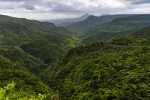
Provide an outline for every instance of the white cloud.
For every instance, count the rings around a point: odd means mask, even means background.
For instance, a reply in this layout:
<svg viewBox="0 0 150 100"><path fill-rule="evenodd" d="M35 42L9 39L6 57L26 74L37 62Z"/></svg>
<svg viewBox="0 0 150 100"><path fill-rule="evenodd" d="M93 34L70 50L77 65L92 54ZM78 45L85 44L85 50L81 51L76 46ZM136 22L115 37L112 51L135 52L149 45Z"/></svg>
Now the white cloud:
<svg viewBox="0 0 150 100"><path fill-rule="evenodd" d="M33 19L40 19L38 20L46 19L50 19L67 18L76 17L81 15L85 13L88 13L96 15L107 14L129 13L149 13L150 5L150 1L148 0L0 0L0 14L4 14L17 17L23 17Z"/></svg>

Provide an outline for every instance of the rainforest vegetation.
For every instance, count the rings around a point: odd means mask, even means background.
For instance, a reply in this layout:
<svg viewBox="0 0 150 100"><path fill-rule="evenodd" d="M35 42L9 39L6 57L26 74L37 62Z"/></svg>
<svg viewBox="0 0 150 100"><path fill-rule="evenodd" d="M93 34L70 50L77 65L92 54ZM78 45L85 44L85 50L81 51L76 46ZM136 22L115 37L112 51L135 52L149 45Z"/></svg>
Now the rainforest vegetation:
<svg viewBox="0 0 150 100"><path fill-rule="evenodd" d="M150 100L150 14L143 14L141 15L107 15L99 17L93 16L93 15L82 21L71 24L64 27L58 27L51 23L12 17L0 15L0 100L74 100Z"/></svg>

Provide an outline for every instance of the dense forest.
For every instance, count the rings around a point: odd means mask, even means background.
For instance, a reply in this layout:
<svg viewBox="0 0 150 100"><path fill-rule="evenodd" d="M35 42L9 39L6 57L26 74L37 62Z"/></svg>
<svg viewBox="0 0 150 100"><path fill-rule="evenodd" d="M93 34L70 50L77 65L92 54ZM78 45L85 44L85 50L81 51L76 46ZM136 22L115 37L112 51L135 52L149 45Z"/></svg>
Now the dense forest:
<svg viewBox="0 0 150 100"><path fill-rule="evenodd" d="M114 99L121 100L148 100L150 95L150 62L149 64L150 58L150 38L121 38L119 39L114 39L110 42L102 42L83 47L80 47L70 50L64 58L59 62L55 65L47 69L42 75L45 82L51 87L55 90L55 89L60 91L60 96L65 100L74 100L78 99L83 100L87 99L94 100L106 100L106 99L110 100ZM49 74L53 72L53 75Z"/></svg>
<svg viewBox="0 0 150 100"><path fill-rule="evenodd" d="M90 16L84 20L62 27L58 27L51 23L12 17L0 15L0 100L59 100L57 99L66 100L150 100L150 15L146 14L141 15L107 15L99 17L94 16Z"/></svg>

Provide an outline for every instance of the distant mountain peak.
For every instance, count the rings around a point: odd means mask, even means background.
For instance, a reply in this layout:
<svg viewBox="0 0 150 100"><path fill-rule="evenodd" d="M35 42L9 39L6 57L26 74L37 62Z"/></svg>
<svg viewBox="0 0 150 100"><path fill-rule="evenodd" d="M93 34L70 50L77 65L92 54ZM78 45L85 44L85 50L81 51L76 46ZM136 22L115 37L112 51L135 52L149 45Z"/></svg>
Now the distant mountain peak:
<svg viewBox="0 0 150 100"><path fill-rule="evenodd" d="M83 15L80 17L85 17L83 18L88 17L91 15L87 13Z"/></svg>
<svg viewBox="0 0 150 100"><path fill-rule="evenodd" d="M80 17L75 19L81 20L80 21L85 19L89 17L90 15L87 13L83 15Z"/></svg>
<svg viewBox="0 0 150 100"><path fill-rule="evenodd" d="M95 17L97 16L91 15L88 17Z"/></svg>
<svg viewBox="0 0 150 100"><path fill-rule="evenodd" d="M99 17L97 16L91 15L86 18L88 19L94 19Z"/></svg>

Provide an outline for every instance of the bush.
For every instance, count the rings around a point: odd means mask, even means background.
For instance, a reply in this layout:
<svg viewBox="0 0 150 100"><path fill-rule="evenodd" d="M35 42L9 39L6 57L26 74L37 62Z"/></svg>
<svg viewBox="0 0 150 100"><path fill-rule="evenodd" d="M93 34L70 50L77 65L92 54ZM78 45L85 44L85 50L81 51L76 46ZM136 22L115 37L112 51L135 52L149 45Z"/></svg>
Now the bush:
<svg viewBox="0 0 150 100"><path fill-rule="evenodd" d="M0 88L0 100L15 100L13 99L18 100L44 100L47 96L44 94L45 95L39 94L36 96L34 96L30 94L22 96L23 93L20 92L18 93L14 91L15 83L14 82L10 84L9 84L5 87L4 88Z"/></svg>

